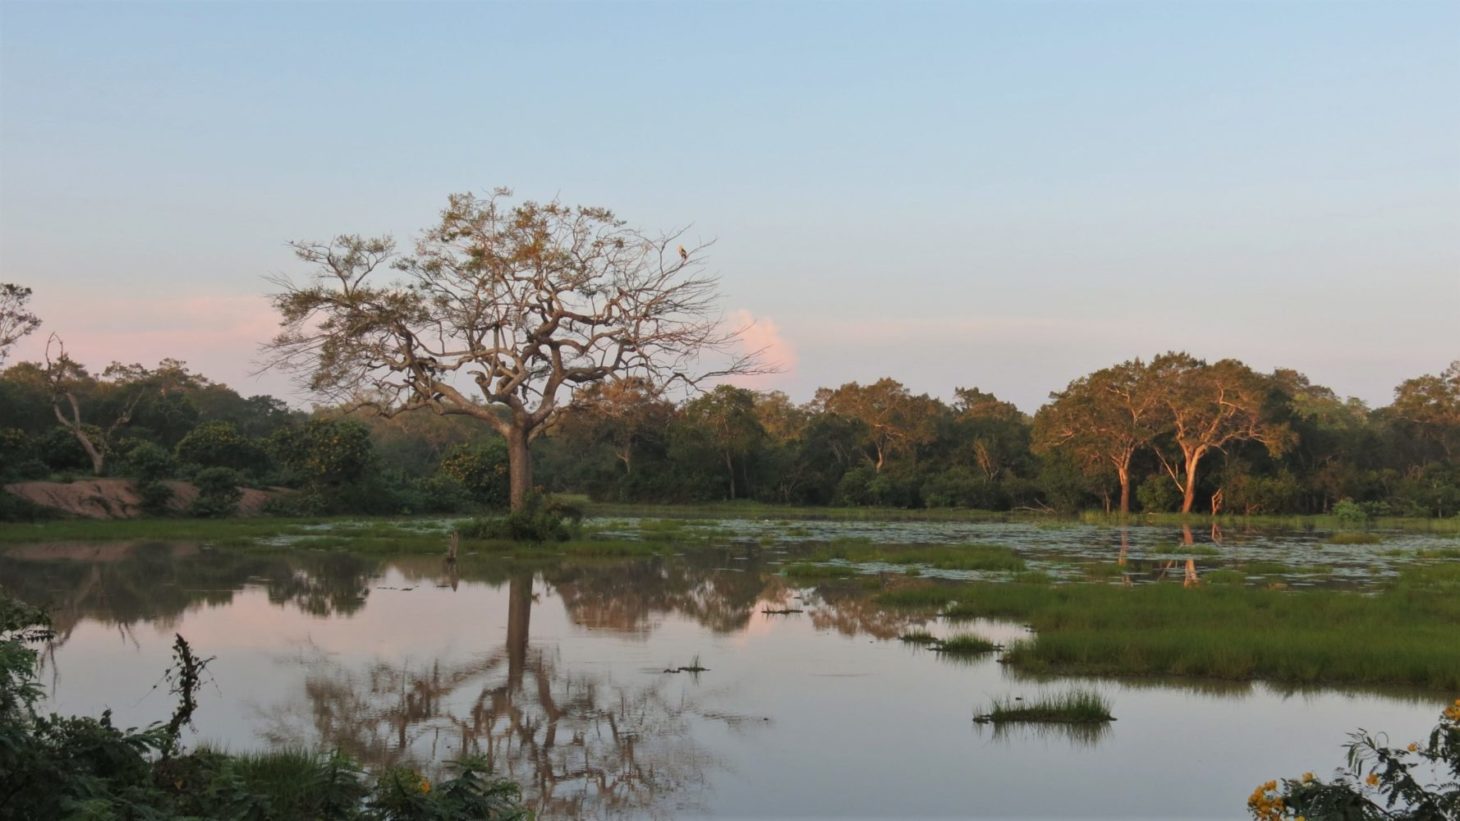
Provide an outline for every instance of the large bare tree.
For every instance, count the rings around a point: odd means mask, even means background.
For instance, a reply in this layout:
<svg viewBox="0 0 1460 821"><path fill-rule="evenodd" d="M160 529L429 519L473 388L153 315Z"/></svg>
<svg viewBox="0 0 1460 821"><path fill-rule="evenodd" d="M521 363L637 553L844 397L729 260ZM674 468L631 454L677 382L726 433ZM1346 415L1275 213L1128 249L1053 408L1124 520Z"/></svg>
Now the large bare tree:
<svg viewBox="0 0 1460 821"><path fill-rule="evenodd" d="M437 224L422 233L411 255L397 255L392 239L340 236L330 242L294 242L298 257L316 269L302 284L281 276L273 303L282 315L282 331L271 344L270 364L295 372L314 393L352 408L367 407L385 415L417 410L476 418L508 441L512 508L521 509L532 488L530 443L548 428L577 389L612 378L637 377L659 389L718 376L757 372L758 356L737 351L738 331L721 323L716 278L703 270L704 244L685 245L684 230L652 235L633 228L606 209L527 201L512 205L509 190L499 189L488 196L452 195Z"/></svg>

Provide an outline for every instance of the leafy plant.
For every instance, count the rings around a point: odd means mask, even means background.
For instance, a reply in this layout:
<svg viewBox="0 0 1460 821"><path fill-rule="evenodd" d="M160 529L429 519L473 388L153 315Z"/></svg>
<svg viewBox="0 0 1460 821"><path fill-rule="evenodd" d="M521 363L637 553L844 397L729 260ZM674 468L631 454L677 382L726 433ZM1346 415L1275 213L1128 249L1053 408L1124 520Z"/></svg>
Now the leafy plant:
<svg viewBox="0 0 1460 821"><path fill-rule="evenodd" d="M1316 777L1310 771L1297 779L1273 780L1259 786L1248 799L1247 806L1253 818L1263 821L1291 818L1350 819L1357 821L1404 819L1411 821L1443 821L1460 817L1460 698L1444 710L1425 744L1418 741L1397 748L1361 729L1350 736L1346 770L1338 770L1330 782ZM1426 781L1437 777L1447 779L1443 783Z"/></svg>

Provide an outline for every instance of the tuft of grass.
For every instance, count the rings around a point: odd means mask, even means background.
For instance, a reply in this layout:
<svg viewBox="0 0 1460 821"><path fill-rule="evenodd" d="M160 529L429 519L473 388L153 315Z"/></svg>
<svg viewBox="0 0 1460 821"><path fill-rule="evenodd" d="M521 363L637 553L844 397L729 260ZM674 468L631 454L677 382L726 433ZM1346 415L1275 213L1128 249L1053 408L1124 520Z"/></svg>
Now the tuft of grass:
<svg viewBox="0 0 1460 821"><path fill-rule="evenodd" d="M786 566L782 572L789 579L812 579L845 578L858 575L858 571L854 568L844 565L801 563L795 563Z"/></svg>
<svg viewBox="0 0 1460 821"><path fill-rule="evenodd" d="M999 650L1000 646L974 634L965 633L952 636L937 643L935 650L940 653L952 655L981 655Z"/></svg>
<svg viewBox="0 0 1460 821"><path fill-rule="evenodd" d="M1417 550L1414 555L1418 558L1425 559L1455 559L1460 558L1460 548L1427 548Z"/></svg>
<svg viewBox="0 0 1460 821"><path fill-rule="evenodd" d="M907 643L923 645L936 643L940 640L930 632L923 630L915 630L902 634L899 638L900 641Z"/></svg>
<svg viewBox="0 0 1460 821"><path fill-rule="evenodd" d="M1103 723L1115 720L1110 711L1110 702L1098 693L1086 690L1074 690L1056 695L1046 695L1028 701L1011 697L995 699L987 713L976 715L974 721L981 723L1066 723L1070 724Z"/></svg>
<svg viewBox="0 0 1460 821"><path fill-rule="evenodd" d="M1382 542L1382 538L1374 533L1363 531L1340 531L1332 534L1324 540L1327 544L1340 545L1352 545L1375 544Z"/></svg>

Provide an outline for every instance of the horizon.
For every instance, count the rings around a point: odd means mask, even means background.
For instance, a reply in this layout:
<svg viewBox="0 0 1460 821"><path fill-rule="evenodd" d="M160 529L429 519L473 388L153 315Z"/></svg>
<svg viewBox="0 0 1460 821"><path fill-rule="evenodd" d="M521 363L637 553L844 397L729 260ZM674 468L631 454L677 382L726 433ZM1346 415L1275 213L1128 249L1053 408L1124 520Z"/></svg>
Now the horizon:
<svg viewBox="0 0 1460 821"><path fill-rule="evenodd" d="M946 401L956 386L984 389L1030 413L1073 379L1124 360L1179 349L1210 361L1234 357L1265 373L1284 366L1372 407L1388 405L1398 384L1460 360L1453 317L1460 293L1460 53L1452 47L1460 6L1443 2L1319 4L1020 3L820 6L620 4L593 6L51 4L4 2L0 13L0 279L31 287L44 328L15 347L10 362L37 359L53 330L88 367L174 357L241 392L307 402L281 375L251 379L259 345L277 330L264 277L299 272L286 241L390 232L405 246L455 191L513 187L520 198L605 206L651 232L691 225L691 236L717 240L708 263L722 278L723 308L790 368L750 385L807 401L816 388L890 377Z"/></svg>

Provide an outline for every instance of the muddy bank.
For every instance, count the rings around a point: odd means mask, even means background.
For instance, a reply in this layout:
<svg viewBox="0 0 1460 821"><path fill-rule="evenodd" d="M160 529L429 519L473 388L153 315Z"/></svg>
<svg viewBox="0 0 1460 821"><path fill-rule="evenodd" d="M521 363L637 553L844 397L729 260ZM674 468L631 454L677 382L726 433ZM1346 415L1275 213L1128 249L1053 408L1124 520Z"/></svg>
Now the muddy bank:
<svg viewBox="0 0 1460 821"><path fill-rule="evenodd" d="M143 514L141 497L132 479L102 478L67 483L34 481L6 484L4 491L39 506L53 509L75 516L96 519L115 519L136 518ZM186 512L198 495L198 490L192 483L167 480L166 484L174 493L168 507L171 512ZM259 515L267 501L280 492L245 488L236 513L244 516Z"/></svg>

